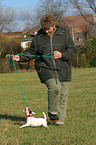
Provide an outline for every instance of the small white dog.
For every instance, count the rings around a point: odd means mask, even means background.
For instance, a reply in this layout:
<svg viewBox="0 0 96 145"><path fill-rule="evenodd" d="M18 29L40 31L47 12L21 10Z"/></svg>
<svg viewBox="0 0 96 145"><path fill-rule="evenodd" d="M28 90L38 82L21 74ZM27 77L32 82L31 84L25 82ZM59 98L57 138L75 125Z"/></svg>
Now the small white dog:
<svg viewBox="0 0 96 145"><path fill-rule="evenodd" d="M27 119L27 123L19 127L20 128L30 126L39 126L43 125L44 127L48 127L47 124L46 118L47 119L45 114L43 111L44 117L45 118L37 118L33 117L33 114L37 114L35 113L28 107L27 106L25 110L22 111L25 112L26 112L27 117L26 115Z"/></svg>

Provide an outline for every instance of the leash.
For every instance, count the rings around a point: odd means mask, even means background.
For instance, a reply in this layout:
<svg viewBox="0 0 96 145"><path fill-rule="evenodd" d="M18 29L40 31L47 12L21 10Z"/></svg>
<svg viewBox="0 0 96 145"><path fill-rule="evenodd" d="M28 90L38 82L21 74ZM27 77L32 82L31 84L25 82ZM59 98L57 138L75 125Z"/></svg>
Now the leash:
<svg viewBox="0 0 96 145"><path fill-rule="evenodd" d="M12 58L13 62L13 63L15 70L18 80L21 90L24 100L26 107L28 107L26 101L23 91L20 81L17 71L14 60Z"/></svg>
<svg viewBox="0 0 96 145"><path fill-rule="evenodd" d="M14 58L12 59L15 70L18 80L20 87L24 100L26 107L28 107L26 101L23 91L20 81L16 67L14 60ZM35 57L40 57L53 58L52 54L55 52L51 52L53 53L49 53L41 56L37 55L33 55L23 54L16 54L20 56L21 55ZM50 57L50 55L51 55L51 56Z"/></svg>

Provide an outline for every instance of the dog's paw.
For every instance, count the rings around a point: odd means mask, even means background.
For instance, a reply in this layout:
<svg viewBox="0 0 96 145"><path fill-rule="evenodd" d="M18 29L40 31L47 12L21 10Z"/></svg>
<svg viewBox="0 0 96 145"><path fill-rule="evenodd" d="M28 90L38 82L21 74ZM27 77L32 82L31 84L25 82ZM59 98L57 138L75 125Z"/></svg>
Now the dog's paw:
<svg viewBox="0 0 96 145"><path fill-rule="evenodd" d="M18 127L21 128L22 128L22 126Z"/></svg>
<svg viewBox="0 0 96 145"><path fill-rule="evenodd" d="M50 127L46 126L44 127L48 128Z"/></svg>

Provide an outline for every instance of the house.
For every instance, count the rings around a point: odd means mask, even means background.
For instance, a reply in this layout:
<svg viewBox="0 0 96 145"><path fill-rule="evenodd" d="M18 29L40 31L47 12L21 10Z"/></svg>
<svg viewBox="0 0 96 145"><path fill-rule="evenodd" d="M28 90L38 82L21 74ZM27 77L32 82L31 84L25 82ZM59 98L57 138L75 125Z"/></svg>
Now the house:
<svg viewBox="0 0 96 145"><path fill-rule="evenodd" d="M86 14L88 15L83 15L86 17L87 21L85 19L82 15L70 16L66 17L62 17L58 19L57 20L57 24L58 24L63 27L65 28L67 26L69 27L70 31L71 34L74 42L76 46L80 46L87 40L88 34L88 30L89 22L90 22L94 23L94 19L92 14Z"/></svg>
<svg viewBox="0 0 96 145"><path fill-rule="evenodd" d="M31 35L29 36L33 36L36 35L38 31L39 31L41 27L36 27L38 28L25 29L22 30L22 34L25 35L29 33Z"/></svg>
<svg viewBox="0 0 96 145"><path fill-rule="evenodd" d="M22 35L24 35L24 37L21 41L21 46L24 50L28 48L32 41L34 37L34 35L36 35L38 31L40 28L41 27L37 28L25 29L22 30ZM27 35L28 35L28 36L27 37Z"/></svg>
<svg viewBox="0 0 96 145"><path fill-rule="evenodd" d="M25 34L24 37L21 41L21 46L24 50L28 48L29 47L31 42L32 42L33 38L34 37L29 37L27 38Z"/></svg>
<svg viewBox="0 0 96 145"><path fill-rule="evenodd" d="M84 18L82 15L69 16L65 17L61 17L56 20L56 25L57 25L61 26L69 31L70 31L71 34L74 42L76 46L80 46L87 40L89 33L92 33L92 35L94 31L96 34L96 24L93 29L93 27L89 22L89 21L93 23L94 23L94 19L92 14L86 14L85 16L84 14ZM38 31L38 29L39 31L41 27L36 27L38 28L24 29L23 28L22 32L13 32L7 33L5 34L11 37L14 37L20 40L21 40L21 47L23 47L25 51L26 48L28 48L28 45L32 40L35 34L36 35ZM86 17L87 21L85 19ZM28 36L26 35L29 34Z"/></svg>
<svg viewBox="0 0 96 145"><path fill-rule="evenodd" d="M61 17L56 20L56 25L62 26L64 28L70 31L71 34L74 42L76 46L80 46L87 40L88 34L88 30L89 22L90 22L94 23L94 19L92 14L86 14L85 16L84 14L84 18L82 15L78 15L65 17ZM31 35L29 36L34 36L41 27L37 27L39 28L25 29L22 30L22 34L24 34L28 33ZM86 17L87 21L85 19Z"/></svg>
<svg viewBox="0 0 96 145"><path fill-rule="evenodd" d="M22 31L18 31L20 32L14 32L2 33L8 36L10 36L10 38L13 38L22 39Z"/></svg>

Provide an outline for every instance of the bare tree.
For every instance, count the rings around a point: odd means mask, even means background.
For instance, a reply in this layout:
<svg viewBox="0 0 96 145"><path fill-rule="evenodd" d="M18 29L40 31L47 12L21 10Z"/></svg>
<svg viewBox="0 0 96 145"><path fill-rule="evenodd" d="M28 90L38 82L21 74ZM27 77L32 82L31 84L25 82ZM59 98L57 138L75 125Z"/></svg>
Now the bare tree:
<svg viewBox="0 0 96 145"><path fill-rule="evenodd" d="M84 1L78 0L70 0L71 4L72 4L73 8L77 9L79 13L83 16L85 20L89 22L90 24L94 25L94 22L89 21L85 15L85 14L89 14L89 13L93 14L94 17L96 17L96 0L82 0Z"/></svg>
<svg viewBox="0 0 96 145"><path fill-rule="evenodd" d="M63 16L65 11L66 11L67 7L67 1L65 2L62 1L64 0L41 0L38 6L36 7L38 8L36 12L37 12L37 15L40 19L43 15L48 14L52 14L55 18L62 17Z"/></svg>
<svg viewBox="0 0 96 145"><path fill-rule="evenodd" d="M16 17L16 14L14 10L10 8L3 8L2 5L0 5L0 32L2 32L3 30L11 31L12 28L12 25L11 25L11 27L10 27L10 24L12 24L12 22L14 22L15 19ZM0 3L1 4L1 3Z"/></svg>
<svg viewBox="0 0 96 145"><path fill-rule="evenodd" d="M36 20L35 10L29 9L31 10L28 9L26 10L21 10L20 15L22 22L23 20L24 26L25 28L29 29L38 25L38 22Z"/></svg>
<svg viewBox="0 0 96 145"><path fill-rule="evenodd" d="M22 11L21 14L22 12L22 17L23 21L25 21L26 28L32 28L33 25L33 27L36 26L40 26L40 21L41 17L42 17L47 14L51 14L57 19L58 17L62 17L64 14L64 13L67 9L67 5L68 1L66 0L65 1L64 3L63 0L40 0L39 3L34 10L30 10Z"/></svg>

